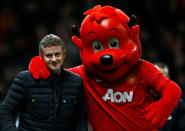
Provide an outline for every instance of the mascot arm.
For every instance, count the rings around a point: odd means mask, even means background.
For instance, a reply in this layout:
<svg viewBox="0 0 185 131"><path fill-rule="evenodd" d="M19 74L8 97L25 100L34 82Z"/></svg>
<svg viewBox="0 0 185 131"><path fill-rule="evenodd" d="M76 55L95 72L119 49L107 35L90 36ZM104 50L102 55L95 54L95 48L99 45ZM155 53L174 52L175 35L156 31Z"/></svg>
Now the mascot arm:
<svg viewBox="0 0 185 131"><path fill-rule="evenodd" d="M50 75L50 73L48 69L47 68L47 67L44 62L41 58L40 56L36 56L32 58L28 67L28 68L30 72L34 78L35 79L39 79L39 77L43 79L47 79Z"/></svg>
<svg viewBox="0 0 185 131"><path fill-rule="evenodd" d="M176 83L165 77L163 75L154 65L150 63L145 61L144 64L143 76L145 76L145 82L149 84L149 86L155 88L153 89L161 95L161 98L157 101L149 105L145 110L146 111L145 118L150 121L152 125L158 128L163 126L166 121L170 115L173 110L176 106L181 96L181 91L179 87ZM147 72L146 70L147 68Z"/></svg>
<svg viewBox="0 0 185 131"><path fill-rule="evenodd" d="M83 65L79 65L81 66L77 66L72 68L67 69L67 70L79 75L82 76L82 73L84 69L84 66Z"/></svg>
<svg viewBox="0 0 185 131"><path fill-rule="evenodd" d="M28 67L28 68L30 72L34 78L35 79L40 79L38 78L46 79L50 76L50 72L44 62L41 58L40 56L36 56L32 58ZM82 76L82 72L84 68L83 69L83 65L78 66L73 68L66 69L68 70L81 76Z"/></svg>

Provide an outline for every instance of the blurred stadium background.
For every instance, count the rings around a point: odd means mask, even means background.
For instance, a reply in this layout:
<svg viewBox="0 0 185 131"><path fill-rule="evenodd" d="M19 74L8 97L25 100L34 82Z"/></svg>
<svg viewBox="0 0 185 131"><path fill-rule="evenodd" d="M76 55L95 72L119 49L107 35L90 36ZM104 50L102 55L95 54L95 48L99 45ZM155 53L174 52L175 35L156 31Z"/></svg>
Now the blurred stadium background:
<svg viewBox="0 0 185 131"><path fill-rule="evenodd" d="M163 62L169 66L171 79L178 83L184 92L185 84L185 0L68 0L64 1L60 0L0 0L0 57L1 61L0 68L0 89L2 92L2 97L3 99L9 87L15 76L19 71L26 70L32 57L38 55L38 44L41 38L47 34L52 33L61 37L66 44L67 52L67 57L65 61L65 67L72 67L81 64L79 52L75 45L72 44L71 37L72 35L71 28L72 23L80 26L80 24L84 17L82 13L97 4L105 5L109 5L122 9L129 17L134 13L137 17L137 24L139 24L141 29L140 38L142 46L142 58L152 62Z"/></svg>

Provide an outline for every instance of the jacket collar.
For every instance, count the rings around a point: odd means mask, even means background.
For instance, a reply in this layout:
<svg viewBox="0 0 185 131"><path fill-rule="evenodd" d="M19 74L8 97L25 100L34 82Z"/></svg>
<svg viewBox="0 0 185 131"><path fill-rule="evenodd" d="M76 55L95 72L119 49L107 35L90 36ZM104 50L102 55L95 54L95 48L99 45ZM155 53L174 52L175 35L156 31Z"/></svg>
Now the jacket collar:
<svg viewBox="0 0 185 131"><path fill-rule="evenodd" d="M62 67L60 72L58 73L56 73L50 72L50 76L45 80L51 81L63 79L61 78L64 76L65 72L64 68Z"/></svg>

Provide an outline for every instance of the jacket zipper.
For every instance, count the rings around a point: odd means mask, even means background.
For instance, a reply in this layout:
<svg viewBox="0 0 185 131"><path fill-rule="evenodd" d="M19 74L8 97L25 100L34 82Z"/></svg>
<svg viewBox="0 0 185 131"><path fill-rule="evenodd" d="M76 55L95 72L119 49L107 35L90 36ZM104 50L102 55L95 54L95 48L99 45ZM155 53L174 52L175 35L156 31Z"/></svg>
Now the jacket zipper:
<svg viewBox="0 0 185 131"><path fill-rule="evenodd" d="M55 85L54 87L54 98L55 104L54 115L54 119L53 126L54 124L53 131L57 130L56 129L56 126L57 122L56 124L57 116L56 118L57 114L58 104L57 93L57 89Z"/></svg>

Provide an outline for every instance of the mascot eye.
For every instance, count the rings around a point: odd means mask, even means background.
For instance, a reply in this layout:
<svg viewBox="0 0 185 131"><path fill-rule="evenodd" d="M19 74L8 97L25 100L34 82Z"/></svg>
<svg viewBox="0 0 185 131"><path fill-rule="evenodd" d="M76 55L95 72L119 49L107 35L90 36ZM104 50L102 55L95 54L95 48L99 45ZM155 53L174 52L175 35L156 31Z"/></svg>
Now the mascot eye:
<svg viewBox="0 0 185 131"><path fill-rule="evenodd" d="M96 40L95 39L92 43L93 48L95 52L96 52L100 51L104 49L103 46L100 41Z"/></svg>
<svg viewBox="0 0 185 131"><path fill-rule="evenodd" d="M115 38L110 38L109 41L108 45L110 49L115 48L119 48L119 40L118 39L114 37Z"/></svg>

